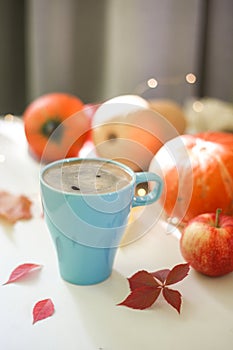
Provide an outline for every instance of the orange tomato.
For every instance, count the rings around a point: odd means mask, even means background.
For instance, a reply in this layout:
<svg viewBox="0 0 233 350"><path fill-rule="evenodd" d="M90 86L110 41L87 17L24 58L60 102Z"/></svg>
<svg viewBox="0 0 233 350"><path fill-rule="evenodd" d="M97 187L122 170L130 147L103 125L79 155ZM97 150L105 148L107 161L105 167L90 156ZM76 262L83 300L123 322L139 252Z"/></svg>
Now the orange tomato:
<svg viewBox="0 0 233 350"><path fill-rule="evenodd" d="M33 101L26 109L23 114L25 134L29 145L29 149L36 158L46 162L64 158L77 156L79 151L82 147L87 138L88 131L90 130L90 120L84 111L84 104L78 97L64 93L50 93L41 96Z"/></svg>

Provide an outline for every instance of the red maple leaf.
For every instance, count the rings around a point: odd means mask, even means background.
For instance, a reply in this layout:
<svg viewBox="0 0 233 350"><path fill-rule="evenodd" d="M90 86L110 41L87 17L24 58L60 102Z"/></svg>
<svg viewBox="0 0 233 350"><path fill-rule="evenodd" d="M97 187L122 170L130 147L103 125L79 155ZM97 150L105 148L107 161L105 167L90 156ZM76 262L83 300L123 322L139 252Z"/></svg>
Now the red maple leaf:
<svg viewBox="0 0 233 350"><path fill-rule="evenodd" d="M41 268L42 266L38 264L30 263L25 263L18 266L14 269L10 275L9 279L4 284L4 285L15 282L21 279L26 276L33 270Z"/></svg>
<svg viewBox="0 0 233 350"><path fill-rule="evenodd" d="M185 263L174 266L172 269L165 269L150 273L144 270L139 271L129 278L128 279L129 285L131 292L122 302L117 305L126 306L130 308L142 310L148 308L153 305L158 298L161 292L166 301L180 313L181 304L182 300L180 292L176 290L171 289L166 286L174 284L184 279L188 274L190 268L188 263Z"/></svg>
<svg viewBox="0 0 233 350"><path fill-rule="evenodd" d="M117 305L119 305L126 306L134 309L138 309L142 310L147 308L151 306L155 302L159 295L161 291L162 290L155 287L144 286L137 289L136 289L130 293L126 299Z"/></svg>
<svg viewBox="0 0 233 350"><path fill-rule="evenodd" d="M33 309L33 324L34 324L40 320L42 320L51 316L52 316L55 310L54 307L54 305L51 299L45 299L36 303Z"/></svg>
<svg viewBox="0 0 233 350"><path fill-rule="evenodd" d="M155 271L157 272L152 272L151 275L161 282L164 283L170 271L170 269L162 269L164 270Z"/></svg>
<svg viewBox="0 0 233 350"><path fill-rule="evenodd" d="M166 301L180 313L181 303L181 295L179 291L171 289L167 287L164 287L163 290L163 295Z"/></svg>
<svg viewBox="0 0 233 350"><path fill-rule="evenodd" d="M150 273L144 270L140 270L142 271L139 271L129 278L128 279L129 284L131 291L132 291L141 287L147 286L150 287L158 287L159 285L158 283L153 277Z"/></svg>
<svg viewBox="0 0 233 350"><path fill-rule="evenodd" d="M180 264L173 267L173 268L168 274L166 278L166 285L169 285L174 284L184 279L188 274L190 268L188 263L183 263L185 264Z"/></svg>

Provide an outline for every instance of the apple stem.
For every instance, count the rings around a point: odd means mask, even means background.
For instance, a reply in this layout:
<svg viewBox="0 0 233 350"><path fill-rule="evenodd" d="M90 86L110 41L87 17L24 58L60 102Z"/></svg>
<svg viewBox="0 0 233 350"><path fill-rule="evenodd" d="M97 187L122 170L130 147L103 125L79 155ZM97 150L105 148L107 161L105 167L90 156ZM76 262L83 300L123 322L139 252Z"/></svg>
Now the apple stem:
<svg viewBox="0 0 233 350"><path fill-rule="evenodd" d="M218 208L216 211L215 222L215 227L217 228L221 227L219 225L219 217L222 210L223 209Z"/></svg>

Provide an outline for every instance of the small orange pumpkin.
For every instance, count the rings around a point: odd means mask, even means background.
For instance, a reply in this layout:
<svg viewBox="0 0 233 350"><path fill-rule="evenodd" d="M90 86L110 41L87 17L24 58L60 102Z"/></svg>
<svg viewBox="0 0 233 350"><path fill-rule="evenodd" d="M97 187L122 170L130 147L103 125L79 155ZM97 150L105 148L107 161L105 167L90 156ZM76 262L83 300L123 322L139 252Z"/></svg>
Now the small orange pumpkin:
<svg viewBox="0 0 233 350"><path fill-rule="evenodd" d="M39 97L28 105L23 114L25 132L31 153L38 159L47 162L63 158L76 156L86 140L88 135L87 134L90 128L90 122L88 117L84 112L84 104L79 98L73 95L65 93L49 93Z"/></svg>
<svg viewBox="0 0 233 350"><path fill-rule="evenodd" d="M165 118L175 127L179 134L184 134L187 124L186 116L184 112L182 107L179 104L172 100L168 99L154 99L149 101L148 100L150 109L154 111L159 113Z"/></svg>
<svg viewBox="0 0 233 350"><path fill-rule="evenodd" d="M151 162L150 169L152 171L158 172L160 167L165 184L162 198L163 208L169 217L174 217L181 221L185 222L202 213L215 212L217 208L221 208L223 213L227 215L233 215L233 134L220 132L206 132L193 135L183 135L172 140L163 146Z"/></svg>

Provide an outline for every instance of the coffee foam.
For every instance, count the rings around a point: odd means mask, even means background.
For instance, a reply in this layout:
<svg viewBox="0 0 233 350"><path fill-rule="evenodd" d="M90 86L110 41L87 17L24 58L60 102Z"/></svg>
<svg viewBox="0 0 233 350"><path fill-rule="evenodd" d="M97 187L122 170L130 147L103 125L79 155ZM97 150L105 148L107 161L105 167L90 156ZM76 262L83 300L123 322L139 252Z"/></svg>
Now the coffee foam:
<svg viewBox="0 0 233 350"><path fill-rule="evenodd" d="M125 170L116 164L110 162L99 160L90 160L86 159L84 160L80 160L53 164L55 165L46 169L43 174L43 180L50 186L60 191L72 193L93 194L100 194L118 191L128 185L132 180L132 176Z"/></svg>

